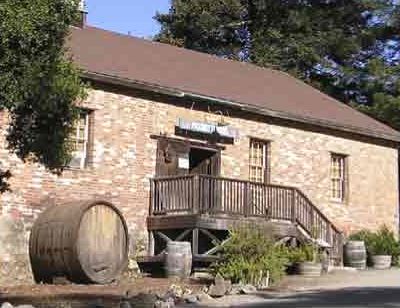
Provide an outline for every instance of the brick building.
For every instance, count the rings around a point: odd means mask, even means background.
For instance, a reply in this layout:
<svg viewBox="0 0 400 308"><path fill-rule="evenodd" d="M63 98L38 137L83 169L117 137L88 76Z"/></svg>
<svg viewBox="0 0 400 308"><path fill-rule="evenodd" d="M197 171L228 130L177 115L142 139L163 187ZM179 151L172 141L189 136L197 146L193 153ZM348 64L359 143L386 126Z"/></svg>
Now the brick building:
<svg viewBox="0 0 400 308"><path fill-rule="evenodd" d="M176 205L159 191L163 188L175 189L171 186L155 186L151 190L150 179L154 177L173 177L181 174L183 180L197 173L245 185L261 185L251 191L253 203L263 207L258 216L267 215L270 202L276 202L276 211L295 198L295 191L289 190L286 197L283 188L294 189L319 211L338 229L345 232L367 227L372 229L385 224L398 231L398 145L400 134L387 126L337 101L284 73L110 32L89 26L73 28L68 43L75 62L82 68L84 78L90 82L91 87L88 98L81 104L82 114L73 137L77 149L70 167L60 176L49 174L42 166L22 162L7 151L5 141L7 118L6 113L0 114L0 168L12 170L13 176L10 181L12 192L0 195L0 211L22 219L27 230L40 212L49 204L63 200L97 198L110 200L121 209L135 238L147 235L146 219L149 213L149 204L152 199L152 214L164 207L159 214L165 214L168 210L187 210L183 204ZM246 192L240 184L225 184L221 182L213 192L213 203L222 209L235 208L231 203L240 203ZM174 193L178 196L198 193L178 185ZM269 188L282 189L275 197L283 202L279 204L267 193ZM207 185L207 204L211 204L211 188ZM191 196L186 196L177 203L192 200ZM230 205L225 200L228 195L232 198ZM155 196L154 188L159 189Z"/></svg>

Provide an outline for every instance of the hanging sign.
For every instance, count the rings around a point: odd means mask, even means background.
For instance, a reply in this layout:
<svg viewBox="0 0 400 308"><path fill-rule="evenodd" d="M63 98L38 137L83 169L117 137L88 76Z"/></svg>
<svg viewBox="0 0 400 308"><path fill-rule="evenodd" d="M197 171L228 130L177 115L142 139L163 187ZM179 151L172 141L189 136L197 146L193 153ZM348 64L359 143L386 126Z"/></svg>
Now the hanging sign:
<svg viewBox="0 0 400 308"><path fill-rule="evenodd" d="M225 126L221 126L213 124L201 122L193 121L187 121L183 119L178 119L177 127L180 129L197 133L208 134L212 135L215 134L220 137L232 139L239 139L239 133L238 129L232 127L227 125Z"/></svg>

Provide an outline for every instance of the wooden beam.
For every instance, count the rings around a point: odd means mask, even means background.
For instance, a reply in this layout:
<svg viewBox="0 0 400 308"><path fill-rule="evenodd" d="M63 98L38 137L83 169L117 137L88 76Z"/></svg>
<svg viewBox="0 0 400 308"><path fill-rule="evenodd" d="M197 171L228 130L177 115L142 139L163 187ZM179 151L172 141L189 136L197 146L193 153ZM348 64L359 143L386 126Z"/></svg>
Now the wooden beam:
<svg viewBox="0 0 400 308"><path fill-rule="evenodd" d="M298 246L299 244L299 240L297 238L293 237L292 236L290 243L290 247L294 248Z"/></svg>
<svg viewBox="0 0 400 308"><path fill-rule="evenodd" d="M222 246L228 242L228 241L232 239L230 238L227 239L223 241L218 245L209 250L202 255L211 255L217 252L220 248Z"/></svg>
<svg viewBox="0 0 400 308"><path fill-rule="evenodd" d="M286 236L282 238L277 241L276 241L274 245L276 246L288 243L292 238L291 236Z"/></svg>
<svg viewBox="0 0 400 308"><path fill-rule="evenodd" d="M156 235L157 235L167 243L173 240L171 239L166 235L160 231L157 231L156 233L155 231Z"/></svg>
<svg viewBox="0 0 400 308"><path fill-rule="evenodd" d="M171 141L176 142L187 144L190 144L190 146L206 149L217 150L225 150L226 148L225 146L208 142L204 142L179 138L168 136L152 134L149 138L157 140L159 139L163 139Z"/></svg>
<svg viewBox="0 0 400 308"><path fill-rule="evenodd" d="M210 238L211 238L211 240L216 242L218 244L222 243L221 242L221 240L220 240L213 234L208 230L206 229L199 229L200 231L201 232Z"/></svg>
<svg viewBox="0 0 400 308"><path fill-rule="evenodd" d="M211 249L205 252L203 255L212 255L216 253L220 248L219 246L216 246Z"/></svg>
<svg viewBox="0 0 400 308"><path fill-rule="evenodd" d="M188 229L183 232L177 237L176 237L174 241L180 241L187 235L192 232L192 229ZM164 254L166 252L166 248L164 249L160 252L160 254Z"/></svg>
<svg viewBox="0 0 400 308"><path fill-rule="evenodd" d="M193 255L198 255L199 251L199 230L200 229L196 228L194 230L193 228L192 239L192 251Z"/></svg>
<svg viewBox="0 0 400 308"><path fill-rule="evenodd" d="M190 233L192 232L192 229L187 229L178 236L176 237L174 241L180 241L184 238Z"/></svg>
<svg viewBox="0 0 400 308"><path fill-rule="evenodd" d="M218 256L208 255L200 254L202 255L193 255L193 261L203 262L207 262L211 263L219 260L220 258Z"/></svg>
<svg viewBox="0 0 400 308"><path fill-rule="evenodd" d="M150 256L154 256L155 252L155 247L154 234L151 230L148 234L149 238L148 243L148 255Z"/></svg>

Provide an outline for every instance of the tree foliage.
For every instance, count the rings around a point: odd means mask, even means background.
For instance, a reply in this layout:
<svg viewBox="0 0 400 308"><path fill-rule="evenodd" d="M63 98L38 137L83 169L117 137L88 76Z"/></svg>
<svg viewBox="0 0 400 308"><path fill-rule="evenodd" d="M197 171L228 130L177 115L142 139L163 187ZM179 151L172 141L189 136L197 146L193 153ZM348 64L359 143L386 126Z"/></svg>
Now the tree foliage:
<svg viewBox="0 0 400 308"><path fill-rule="evenodd" d="M70 25L74 23L79 17L78 12L78 0L0 0L0 111L7 111L10 119L10 124L7 134L8 148L22 159L41 163L53 171L60 171L69 158L69 148L66 140L70 132L73 122L77 115L77 109L74 103L85 96L85 87L80 78L79 72L67 55L64 42L69 32Z"/></svg>
<svg viewBox="0 0 400 308"><path fill-rule="evenodd" d="M224 0L216 1L212 0L196 1L182 1L173 1L169 14L158 14L154 17L163 27L162 31L156 36L156 40L167 43L186 48L222 56L232 56L236 55L240 48L240 43L237 39L237 35L228 25L241 19L242 6L239 0Z"/></svg>
<svg viewBox="0 0 400 308"><path fill-rule="evenodd" d="M400 127L397 119L400 115L400 110L396 107L398 103L399 64L400 56L400 8L398 0L289 0L285 1L265 0L228 0L214 1L172 0L170 11L166 14L156 14L155 19L160 22L162 28L156 39L165 42L204 52L245 60L260 66L274 68L285 71L297 77L346 103L363 104L362 110L396 127ZM393 115L389 110L395 111L397 115Z"/></svg>
<svg viewBox="0 0 400 308"><path fill-rule="evenodd" d="M400 65L386 65L383 60L373 59L364 68L365 73L362 87L365 92L367 97L366 104L353 105L360 110L395 128L400 131Z"/></svg>

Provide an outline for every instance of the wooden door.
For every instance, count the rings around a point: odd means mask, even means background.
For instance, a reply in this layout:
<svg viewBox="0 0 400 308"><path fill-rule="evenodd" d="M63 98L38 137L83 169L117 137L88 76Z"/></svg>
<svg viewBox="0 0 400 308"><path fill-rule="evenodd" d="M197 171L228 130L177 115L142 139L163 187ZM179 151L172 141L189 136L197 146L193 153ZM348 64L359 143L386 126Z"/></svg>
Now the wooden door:
<svg viewBox="0 0 400 308"><path fill-rule="evenodd" d="M221 203L221 183L216 179L220 174L220 152L214 150L203 148L192 148L190 152L190 161L191 165L190 172L192 174L208 175L212 177L204 177L201 182L200 193L202 202L201 206L205 211L210 212L216 211L220 209Z"/></svg>
<svg viewBox="0 0 400 308"><path fill-rule="evenodd" d="M189 173L189 152L190 148L188 144L185 143L167 139L159 139L157 149L156 176L159 177L169 176L184 175Z"/></svg>

